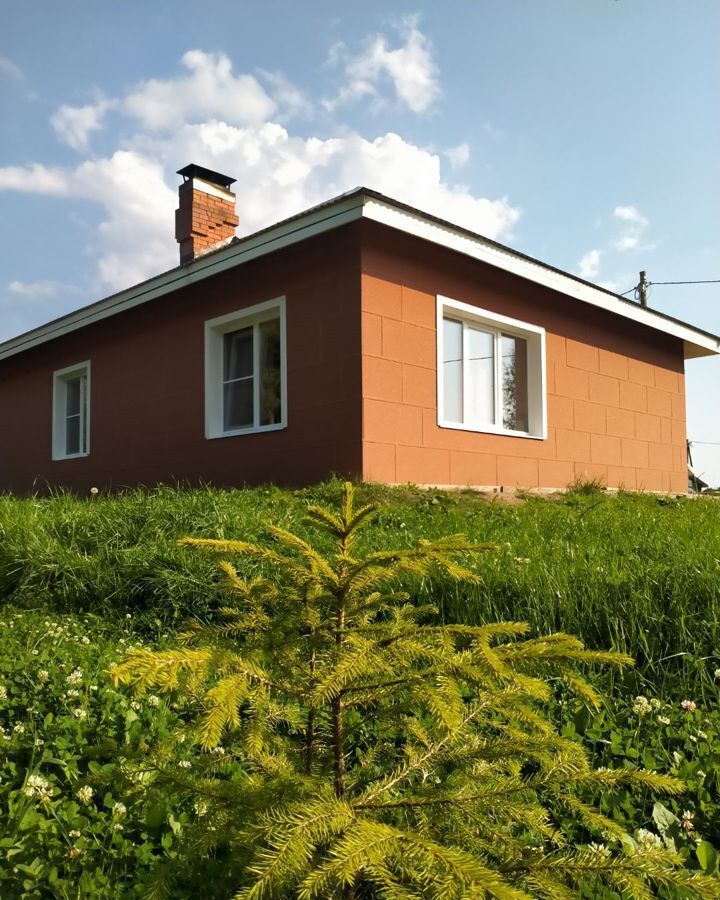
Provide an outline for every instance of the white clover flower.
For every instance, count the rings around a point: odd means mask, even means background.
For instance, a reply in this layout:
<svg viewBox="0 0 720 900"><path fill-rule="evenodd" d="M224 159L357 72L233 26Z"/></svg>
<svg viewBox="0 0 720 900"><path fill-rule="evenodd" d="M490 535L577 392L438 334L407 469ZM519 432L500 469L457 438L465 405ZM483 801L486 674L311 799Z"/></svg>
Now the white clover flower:
<svg viewBox="0 0 720 900"><path fill-rule="evenodd" d="M641 717L645 716L652 711L652 705L645 696L640 695L635 698L632 709L635 714Z"/></svg>
<svg viewBox="0 0 720 900"><path fill-rule="evenodd" d="M89 805L92 799L94 793L93 789L89 785L85 785L78 790L76 794L77 798L85 805Z"/></svg>
<svg viewBox="0 0 720 900"><path fill-rule="evenodd" d="M160 698L156 695L148 695L147 700L148 705L154 708L159 707L160 703Z"/></svg>
<svg viewBox="0 0 720 900"><path fill-rule="evenodd" d="M664 716L658 716L657 719L658 723L662 724L663 725L669 725L671 720L668 717Z"/></svg>
<svg viewBox="0 0 720 900"><path fill-rule="evenodd" d="M132 700L130 704L131 708L136 711L139 711L142 707L140 702L136 700Z"/></svg>
<svg viewBox="0 0 720 900"><path fill-rule="evenodd" d="M30 652L32 652L32 655L36 656L39 655L39 651L38 649L34 649Z"/></svg>
<svg viewBox="0 0 720 900"><path fill-rule="evenodd" d="M662 703L658 698L651 698L649 702L650 702L651 707L655 710L657 710L661 708L663 704Z"/></svg>
<svg viewBox="0 0 720 900"><path fill-rule="evenodd" d="M79 707L73 710L73 716L79 720L85 720L87 717L87 712L83 707Z"/></svg>
<svg viewBox="0 0 720 900"><path fill-rule="evenodd" d="M681 821L680 825L683 830L688 831L694 830L693 818L693 814L689 811L685 810L682 814Z"/></svg>
<svg viewBox="0 0 720 900"><path fill-rule="evenodd" d="M37 748L44 746L44 740L40 738L36 738L34 742L34 746Z"/></svg>
<svg viewBox="0 0 720 900"><path fill-rule="evenodd" d="M98 686L96 685L91 685L90 684L89 689L91 692L95 692L98 691Z"/></svg>
<svg viewBox="0 0 720 900"><path fill-rule="evenodd" d="M46 670L40 670L38 673L38 680L43 683L48 681L49 677L49 672Z"/></svg>
<svg viewBox="0 0 720 900"><path fill-rule="evenodd" d="M5 700L6 700L8 696L6 687L4 685L0 685L0 700L4 701Z"/></svg>
<svg viewBox="0 0 720 900"><path fill-rule="evenodd" d="M640 849L647 850L653 850L662 849L663 846L661 838L656 834L648 829L640 828L636 834L636 839Z"/></svg>
<svg viewBox="0 0 720 900"><path fill-rule="evenodd" d="M132 617L131 613L126 613L125 616L126 619L128 620L132 619Z"/></svg>
<svg viewBox="0 0 720 900"><path fill-rule="evenodd" d="M115 818L122 818L127 814L127 809L125 805L121 802L116 802L112 808L112 816Z"/></svg>
<svg viewBox="0 0 720 900"><path fill-rule="evenodd" d="M11 735L5 731L1 726L0 728L0 738L6 741L10 741L11 739Z"/></svg>
<svg viewBox="0 0 720 900"><path fill-rule="evenodd" d="M697 735L698 739L700 740L704 740L707 738L707 734L702 730L698 730Z"/></svg>
<svg viewBox="0 0 720 900"><path fill-rule="evenodd" d="M697 707L696 703L693 700L686 699L680 702L680 706L683 711L690 713L696 711Z"/></svg>
<svg viewBox="0 0 720 900"><path fill-rule="evenodd" d="M76 698L80 696L80 691L76 689L68 689L65 694L66 699L67 698Z"/></svg>
<svg viewBox="0 0 720 900"><path fill-rule="evenodd" d="M75 668L67 677L68 684L75 686L81 684L83 679L83 670L80 668Z"/></svg>
<svg viewBox="0 0 720 900"><path fill-rule="evenodd" d="M17 723L13 728L13 732L17 734L24 734L25 730L25 725L21 723Z"/></svg>
<svg viewBox="0 0 720 900"><path fill-rule="evenodd" d="M33 774L28 777L25 785L22 790L23 794L28 797L34 799L38 799L44 802L48 802L54 791L53 787L50 782L39 775Z"/></svg>
<svg viewBox="0 0 720 900"><path fill-rule="evenodd" d="M73 847L68 850L66 854L69 859L72 860L78 859L80 857L84 854L84 849L77 847Z"/></svg>
<svg viewBox="0 0 720 900"><path fill-rule="evenodd" d="M602 858L609 858L611 855L611 851L606 845L593 842L588 845L588 850L595 855Z"/></svg>
<svg viewBox="0 0 720 900"><path fill-rule="evenodd" d="M719 668L714 671L714 677L716 680L720 680L720 668Z"/></svg>
<svg viewBox="0 0 720 900"><path fill-rule="evenodd" d="M120 823L119 822L115 822L112 826L112 830L115 832L121 832L124 830L124 826Z"/></svg>
<svg viewBox="0 0 720 900"><path fill-rule="evenodd" d="M81 833L78 829L74 829L68 832L69 837L70 837L75 839L81 837Z"/></svg>
<svg viewBox="0 0 720 900"><path fill-rule="evenodd" d="M178 766L184 769L188 769L192 766L191 765L190 761L186 760L182 760L178 762Z"/></svg>
<svg viewBox="0 0 720 900"><path fill-rule="evenodd" d="M202 800L197 800L194 804L194 810L197 816L201 817L205 816L208 812L208 806L206 802Z"/></svg>

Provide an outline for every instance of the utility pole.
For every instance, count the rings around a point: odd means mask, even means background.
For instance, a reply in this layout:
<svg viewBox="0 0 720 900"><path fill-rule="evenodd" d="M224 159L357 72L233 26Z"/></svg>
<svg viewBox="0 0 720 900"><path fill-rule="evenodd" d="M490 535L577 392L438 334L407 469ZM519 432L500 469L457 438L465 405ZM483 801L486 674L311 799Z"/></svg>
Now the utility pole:
<svg viewBox="0 0 720 900"><path fill-rule="evenodd" d="M646 307L648 306L648 290L649 284L646 271L642 270L639 274L639 283L637 289L638 298L641 306Z"/></svg>

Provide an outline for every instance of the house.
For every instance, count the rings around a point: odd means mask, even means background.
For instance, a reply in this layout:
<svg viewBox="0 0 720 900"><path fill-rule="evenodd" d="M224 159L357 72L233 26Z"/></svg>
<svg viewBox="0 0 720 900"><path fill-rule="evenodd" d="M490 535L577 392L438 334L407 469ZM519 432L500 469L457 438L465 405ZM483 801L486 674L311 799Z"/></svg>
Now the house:
<svg viewBox="0 0 720 900"><path fill-rule="evenodd" d="M718 337L628 300L499 244L363 187L239 240L232 179L197 166L182 168L176 226L182 264L149 280L0 344L0 489L23 493L60 486L80 491L177 481L231 485L269 481L300 486L336 473L381 482L509 488L562 488L577 478L601 479L610 487L687 492L684 359L720 353Z"/></svg>

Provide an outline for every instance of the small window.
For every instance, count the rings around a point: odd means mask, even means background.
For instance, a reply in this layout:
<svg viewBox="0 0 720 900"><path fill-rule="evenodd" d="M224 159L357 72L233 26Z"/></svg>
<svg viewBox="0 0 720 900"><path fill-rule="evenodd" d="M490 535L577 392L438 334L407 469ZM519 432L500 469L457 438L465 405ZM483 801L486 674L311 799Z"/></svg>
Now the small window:
<svg viewBox="0 0 720 900"><path fill-rule="evenodd" d="M56 460L83 457L89 455L90 397L90 362L86 362L54 372L52 458Z"/></svg>
<svg viewBox="0 0 720 900"><path fill-rule="evenodd" d="M286 424L285 328L285 298L279 298L206 322L206 437L215 438L283 428Z"/></svg>
<svg viewBox="0 0 720 900"><path fill-rule="evenodd" d="M544 329L445 298L438 298L438 424L443 427L542 438L546 437L544 373Z"/></svg>

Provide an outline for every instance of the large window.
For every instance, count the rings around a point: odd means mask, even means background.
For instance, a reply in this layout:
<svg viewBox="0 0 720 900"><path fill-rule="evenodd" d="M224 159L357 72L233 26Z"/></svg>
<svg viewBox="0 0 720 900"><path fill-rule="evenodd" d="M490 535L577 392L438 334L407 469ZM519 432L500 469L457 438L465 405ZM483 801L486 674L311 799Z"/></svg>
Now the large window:
<svg viewBox="0 0 720 900"><path fill-rule="evenodd" d="M87 456L89 452L90 402L90 362L85 362L55 372L53 380L53 413L52 458L58 460Z"/></svg>
<svg viewBox="0 0 720 900"><path fill-rule="evenodd" d="M540 328L440 296L438 304L438 422L442 427L510 434L540 438L545 437L544 330Z"/></svg>
<svg viewBox="0 0 720 900"><path fill-rule="evenodd" d="M285 362L286 350L284 298L279 298L206 322L206 437L215 438L283 428L286 424L286 381Z"/></svg>

